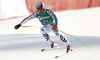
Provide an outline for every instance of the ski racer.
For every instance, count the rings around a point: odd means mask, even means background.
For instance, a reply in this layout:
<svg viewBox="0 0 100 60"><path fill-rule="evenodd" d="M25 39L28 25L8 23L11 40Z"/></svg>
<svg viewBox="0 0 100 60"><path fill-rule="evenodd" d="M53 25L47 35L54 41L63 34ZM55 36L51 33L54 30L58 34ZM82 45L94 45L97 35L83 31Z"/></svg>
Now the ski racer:
<svg viewBox="0 0 100 60"><path fill-rule="evenodd" d="M49 35L49 32L53 32L57 37L58 35L58 37L66 46L66 51L67 53L70 49L71 51L71 46L68 40L63 37L58 31L57 29L58 27L58 20L56 16L52 10L50 9L46 9L43 2L38 2L36 5L36 7L37 11L33 13L29 16L22 20L22 22L16 25L14 28L17 29L20 27L29 20L35 18L35 17L39 19L39 20L43 26L41 29L40 29L42 34L45 38L47 42L48 40L49 44L50 42L51 48L57 47L57 43L56 45L54 41Z"/></svg>

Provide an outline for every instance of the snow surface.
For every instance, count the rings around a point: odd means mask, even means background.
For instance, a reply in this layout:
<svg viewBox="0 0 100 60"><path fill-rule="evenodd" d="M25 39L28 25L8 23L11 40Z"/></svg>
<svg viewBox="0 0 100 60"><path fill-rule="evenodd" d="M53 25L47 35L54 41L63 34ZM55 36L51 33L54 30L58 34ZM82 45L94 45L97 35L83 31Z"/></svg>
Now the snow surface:
<svg viewBox="0 0 100 60"><path fill-rule="evenodd" d="M65 49L52 50L52 51L41 52L41 49L44 48L50 48L50 46L44 38L40 33L40 29L39 28L29 27L26 28L22 27L17 30L14 29L14 26L22 21L24 17L12 19L4 21L0 21L0 60L100 60L100 31L100 23L99 25L100 20L99 16L100 12L100 8L98 7L99 8L86 9L80 10L64 11L60 12L56 12L56 14L59 19L59 29L60 29L65 32L70 34L73 35L79 39L87 45L91 47L89 48L87 47L83 44L74 38L69 36L64 35L69 41L73 47L73 48L77 49L81 49L82 47L82 50L71 54L69 54L60 58L56 59L55 58L56 55L61 55L65 53ZM41 27L42 26L38 20L37 22L37 18L26 23L25 26L37 26ZM64 45L55 35L51 35L52 37L59 46L64 46ZM65 25L62 25L63 24Z"/></svg>
<svg viewBox="0 0 100 60"><path fill-rule="evenodd" d="M11 35L13 34L10 34L6 35L1 35L0 38L0 60L56 60L55 58L55 56L64 54L65 53L65 49L52 50L50 51L41 52L41 49L46 48L50 48L50 46L41 35L28 34L24 35L26 34L22 35L24 34L17 34L17 35L15 34ZM75 52L71 54L69 54L65 56L58 58L57 60L100 60L100 37L86 36L75 36L78 38L82 41L89 46L91 47L89 48L88 48L84 45L75 39L71 37L67 36L67 38L70 42L73 47L73 48L77 49L81 49L81 48L83 49L77 52ZM54 36L52 36L52 37L59 46L64 46L62 42L57 38Z"/></svg>

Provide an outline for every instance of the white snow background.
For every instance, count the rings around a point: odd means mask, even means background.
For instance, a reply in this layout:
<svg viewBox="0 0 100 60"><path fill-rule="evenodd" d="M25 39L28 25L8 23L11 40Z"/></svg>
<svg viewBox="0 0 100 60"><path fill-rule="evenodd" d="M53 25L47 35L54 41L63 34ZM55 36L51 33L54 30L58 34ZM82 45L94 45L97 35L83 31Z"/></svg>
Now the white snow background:
<svg viewBox="0 0 100 60"><path fill-rule="evenodd" d="M29 27L23 28L25 27L21 27L17 30L14 29L14 26L22 21L25 17L11 19L3 21L0 21L0 60L100 60L100 28L100 7L96 7L98 8L83 9L79 10L71 10L56 12L55 13L57 16L59 21L58 24L59 29L69 34L73 35L82 41L87 45L91 47L89 48L87 47L83 44L74 38L66 35L63 35L68 39L71 44L73 48L78 49L82 49L81 51L75 52L59 58L57 59L55 59L56 54L57 55L60 55L65 53L65 49L59 49L50 51L42 52L41 51L42 48L50 48L50 45L48 43L41 34L39 28ZM35 18L27 22L24 26L37 26L42 27L42 26L39 21ZM64 46L62 42L62 41L59 40L55 35L51 35L52 37L59 46Z"/></svg>

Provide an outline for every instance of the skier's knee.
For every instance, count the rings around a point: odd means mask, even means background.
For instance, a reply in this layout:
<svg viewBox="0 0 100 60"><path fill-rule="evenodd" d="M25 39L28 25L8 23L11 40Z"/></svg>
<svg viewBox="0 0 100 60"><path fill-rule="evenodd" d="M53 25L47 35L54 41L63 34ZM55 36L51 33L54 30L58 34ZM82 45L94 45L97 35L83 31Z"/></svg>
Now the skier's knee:
<svg viewBox="0 0 100 60"><path fill-rule="evenodd" d="M59 36L59 33L55 33L56 36Z"/></svg>
<svg viewBox="0 0 100 60"><path fill-rule="evenodd" d="M45 32L45 28L43 26L40 30L42 34L43 34L47 33Z"/></svg>
<svg viewBox="0 0 100 60"><path fill-rule="evenodd" d="M54 31L55 35L58 36L59 36L58 30Z"/></svg>

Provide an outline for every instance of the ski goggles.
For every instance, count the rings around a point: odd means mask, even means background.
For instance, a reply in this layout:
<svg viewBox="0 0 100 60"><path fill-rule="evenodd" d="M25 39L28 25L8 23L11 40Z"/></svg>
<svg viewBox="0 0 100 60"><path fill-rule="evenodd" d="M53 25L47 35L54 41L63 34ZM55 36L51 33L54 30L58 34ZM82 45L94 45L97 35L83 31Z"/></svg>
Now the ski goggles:
<svg viewBox="0 0 100 60"><path fill-rule="evenodd" d="M39 10L37 11L42 10L44 9L41 7L36 9Z"/></svg>

